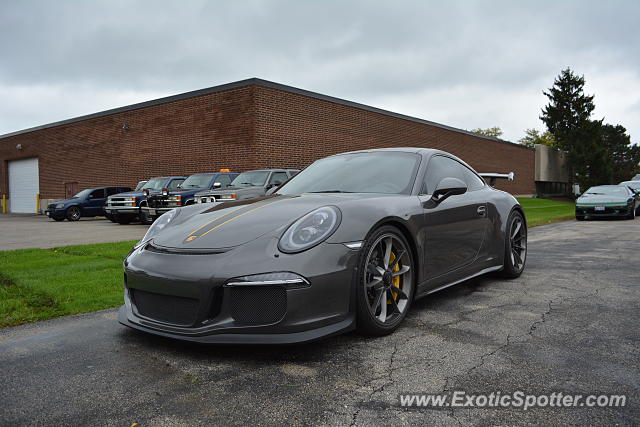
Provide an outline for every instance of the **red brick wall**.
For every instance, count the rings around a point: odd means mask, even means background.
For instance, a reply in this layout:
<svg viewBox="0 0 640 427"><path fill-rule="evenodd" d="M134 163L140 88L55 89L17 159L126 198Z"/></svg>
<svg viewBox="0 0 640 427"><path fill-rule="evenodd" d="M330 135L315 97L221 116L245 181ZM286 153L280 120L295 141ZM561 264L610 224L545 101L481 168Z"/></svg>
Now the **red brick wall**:
<svg viewBox="0 0 640 427"><path fill-rule="evenodd" d="M0 193L8 193L7 161L20 158L39 157L41 198L51 199L64 197L64 183L78 181L80 189L103 185L122 185L133 186L140 180L155 176L215 171L225 167L235 171L267 167L302 167L325 155L365 148L404 146L415 146L437 148L456 154L480 171L497 172L516 171L516 182L501 183L500 187L516 194L531 194L535 192L534 177L534 151L453 131L319 99L256 85L243 87L38 130L0 139ZM23 150L16 150L16 144L22 144ZM129 130L121 129L124 123L128 124Z"/></svg>
<svg viewBox="0 0 640 427"><path fill-rule="evenodd" d="M215 171L225 167L236 171L245 169L246 159L251 156L253 136L253 87L245 87L226 91L86 120L12 136L0 140L1 193L8 193L7 161L20 158L39 157L41 198L60 198L64 196L64 182L78 181L80 189L103 185L119 185L134 186L140 180L155 176L185 174ZM23 150L16 150L16 144L22 144ZM121 129L124 123L128 124L129 130Z"/></svg>
<svg viewBox="0 0 640 427"><path fill-rule="evenodd" d="M415 146L440 149L458 156L480 172L515 172L516 180L512 182L500 181L497 187L515 194L535 194L534 171L535 154L533 150L518 146L469 135L446 129L365 110L328 101L258 86L255 93L256 111L256 150L253 167L303 166L318 158L337 153L368 148Z"/></svg>

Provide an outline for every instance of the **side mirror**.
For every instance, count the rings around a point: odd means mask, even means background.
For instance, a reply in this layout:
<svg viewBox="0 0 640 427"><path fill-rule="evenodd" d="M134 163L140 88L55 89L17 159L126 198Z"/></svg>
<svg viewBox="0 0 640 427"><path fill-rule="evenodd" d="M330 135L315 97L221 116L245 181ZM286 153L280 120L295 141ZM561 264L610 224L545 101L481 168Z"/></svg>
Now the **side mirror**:
<svg viewBox="0 0 640 427"><path fill-rule="evenodd" d="M458 195L466 193L467 189L467 185L459 179L451 177L446 177L441 180L437 185L433 193L432 198L435 202L439 203L443 201L447 198L454 195Z"/></svg>
<svg viewBox="0 0 640 427"><path fill-rule="evenodd" d="M278 187L274 186L270 188L266 191L265 195L270 195L274 193Z"/></svg>
<svg viewBox="0 0 640 427"><path fill-rule="evenodd" d="M213 189L218 189L222 187L222 184L219 182L214 182L213 187Z"/></svg>

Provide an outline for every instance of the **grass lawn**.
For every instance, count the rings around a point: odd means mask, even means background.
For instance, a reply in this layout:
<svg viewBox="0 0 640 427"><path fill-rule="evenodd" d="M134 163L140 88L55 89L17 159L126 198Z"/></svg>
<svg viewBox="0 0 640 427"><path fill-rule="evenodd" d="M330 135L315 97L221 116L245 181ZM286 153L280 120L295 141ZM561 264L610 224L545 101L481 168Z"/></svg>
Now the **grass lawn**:
<svg viewBox="0 0 640 427"><path fill-rule="evenodd" d="M531 198L517 198L524 209L528 225L530 227L571 219L575 219L575 204L571 202L566 202L547 199Z"/></svg>
<svg viewBox="0 0 640 427"><path fill-rule="evenodd" d="M122 260L136 241L63 247L49 249L30 249L7 251L0 251L0 327L10 326L62 316L94 311L119 306L123 301L123 281ZM520 198L520 203L524 207L529 226L534 226L574 218L574 204L544 199Z"/></svg>
<svg viewBox="0 0 640 427"><path fill-rule="evenodd" d="M123 281L122 260L136 241L63 247L49 249L30 249L7 251L0 251L0 327L10 326L67 315L94 311L120 305L123 301Z"/></svg>

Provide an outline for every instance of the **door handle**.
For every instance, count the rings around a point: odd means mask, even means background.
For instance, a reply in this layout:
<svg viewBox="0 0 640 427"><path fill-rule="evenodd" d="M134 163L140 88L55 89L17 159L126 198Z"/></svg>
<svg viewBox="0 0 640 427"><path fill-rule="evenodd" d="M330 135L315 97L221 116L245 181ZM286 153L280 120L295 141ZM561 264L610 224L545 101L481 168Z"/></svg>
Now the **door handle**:
<svg viewBox="0 0 640 427"><path fill-rule="evenodd" d="M486 212L486 207L484 205L477 207L477 214L480 216L485 216Z"/></svg>

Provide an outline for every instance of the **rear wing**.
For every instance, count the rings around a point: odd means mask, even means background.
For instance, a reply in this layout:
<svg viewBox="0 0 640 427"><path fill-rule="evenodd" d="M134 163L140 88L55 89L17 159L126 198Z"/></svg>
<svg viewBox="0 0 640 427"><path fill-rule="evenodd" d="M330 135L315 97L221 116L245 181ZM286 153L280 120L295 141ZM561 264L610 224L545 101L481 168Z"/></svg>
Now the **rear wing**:
<svg viewBox="0 0 640 427"><path fill-rule="evenodd" d="M509 172L508 174L492 173L479 173L479 174L491 187L495 186L496 180L499 179L506 179L509 181L513 181L515 178L515 173L513 172Z"/></svg>

